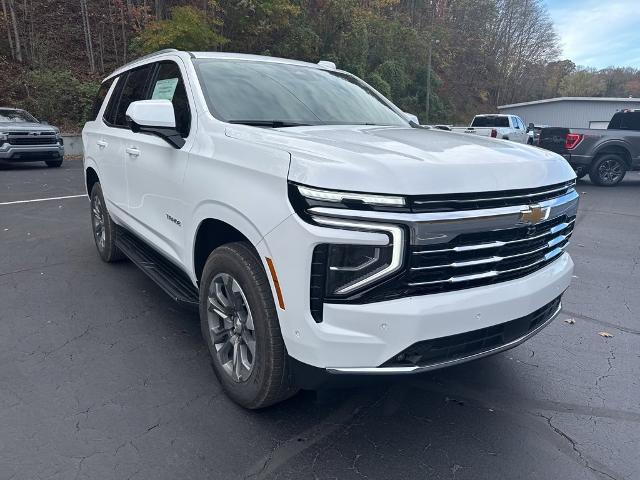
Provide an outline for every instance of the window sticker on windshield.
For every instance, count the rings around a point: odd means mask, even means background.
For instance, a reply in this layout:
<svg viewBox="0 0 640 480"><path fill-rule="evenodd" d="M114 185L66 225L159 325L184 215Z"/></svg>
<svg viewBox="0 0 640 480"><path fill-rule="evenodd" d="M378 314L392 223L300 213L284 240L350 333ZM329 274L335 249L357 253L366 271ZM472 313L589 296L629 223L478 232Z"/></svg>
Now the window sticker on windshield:
<svg viewBox="0 0 640 480"><path fill-rule="evenodd" d="M179 78L171 78L169 79L159 80L156 82L152 96L152 99L163 99L167 100L172 101L178 82Z"/></svg>

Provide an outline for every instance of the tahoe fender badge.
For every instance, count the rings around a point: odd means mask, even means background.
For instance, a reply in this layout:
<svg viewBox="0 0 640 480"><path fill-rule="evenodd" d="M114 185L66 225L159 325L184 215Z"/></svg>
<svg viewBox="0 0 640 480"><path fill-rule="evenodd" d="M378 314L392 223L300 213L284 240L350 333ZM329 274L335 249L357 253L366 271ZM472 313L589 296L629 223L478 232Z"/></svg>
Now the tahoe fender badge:
<svg viewBox="0 0 640 480"><path fill-rule="evenodd" d="M181 221L168 214L165 214L167 219L168 220L174 223L178 226L181 226Z"/></svg>

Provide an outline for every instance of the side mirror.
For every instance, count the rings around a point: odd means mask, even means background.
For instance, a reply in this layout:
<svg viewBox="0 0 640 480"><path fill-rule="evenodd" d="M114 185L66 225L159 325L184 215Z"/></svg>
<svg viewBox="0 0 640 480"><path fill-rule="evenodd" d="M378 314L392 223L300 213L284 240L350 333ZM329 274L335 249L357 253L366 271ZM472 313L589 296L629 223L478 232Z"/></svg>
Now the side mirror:
<svg viewBox="0 0 640 480"><path fill-rule="evenodd" d="M135 133L144 133L154 135L160 137L176 149L184 147L185 141L176 129L175 113L172 103L168 100L142 100L133 102L127 107L126 116L129 121L130 129Z"/></svg>
<svg viewBox="0 0 640 480"><path fill-rule="evenodd" d="M407 112L403 112L407 120L417 125L421 125L420 124L418 117L415 115Z"/></svg>
<svg viewBox="0 0 640 480"><path fill-rule="evenodd" d="M38 122L44 125L49 125L48 121L43 119L44 120L41 120Z"/></svg>

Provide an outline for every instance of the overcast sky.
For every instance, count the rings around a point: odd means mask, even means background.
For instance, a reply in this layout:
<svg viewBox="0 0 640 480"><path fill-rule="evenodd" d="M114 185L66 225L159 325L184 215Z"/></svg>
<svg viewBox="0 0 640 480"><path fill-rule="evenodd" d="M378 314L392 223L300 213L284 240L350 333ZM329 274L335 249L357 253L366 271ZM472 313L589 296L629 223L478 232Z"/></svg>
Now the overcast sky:
<svg viewBox="0 0 640 480"><path fill-rule="evenodd" d="M572 60L578 65L600 68L611 66L625 66L640 68L640 0L545 0L562 44L563 52L562 57Z"/></svg>

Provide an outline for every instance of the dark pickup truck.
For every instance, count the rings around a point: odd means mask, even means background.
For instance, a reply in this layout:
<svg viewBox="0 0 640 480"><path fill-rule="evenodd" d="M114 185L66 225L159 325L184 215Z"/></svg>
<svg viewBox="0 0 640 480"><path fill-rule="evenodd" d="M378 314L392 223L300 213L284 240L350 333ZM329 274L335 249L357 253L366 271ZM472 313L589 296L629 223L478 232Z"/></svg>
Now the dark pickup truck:
<svg viewBox="0 0 640 480"><path fill-rule="evenodd" d="M554 127L544 128L539 136L538 146L561 154L571 165L574 169L578 178L583 177L588 174L593 183L603 186L613 186L621 182L628 170L640 170L640 110L624 110L614 114L606 130L562 128Z"/></svg>

